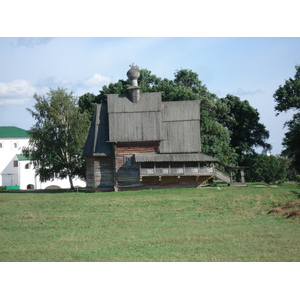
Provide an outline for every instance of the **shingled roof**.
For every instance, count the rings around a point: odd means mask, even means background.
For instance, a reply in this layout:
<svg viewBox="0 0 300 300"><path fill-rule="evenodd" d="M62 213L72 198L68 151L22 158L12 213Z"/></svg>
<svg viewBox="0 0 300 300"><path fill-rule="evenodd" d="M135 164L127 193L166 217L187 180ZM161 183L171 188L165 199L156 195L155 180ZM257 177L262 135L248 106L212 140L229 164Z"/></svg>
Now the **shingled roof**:
<svg viewBox="0 0 300 300"><path fill-rule="evenodd" d="M216 158L206 155L202 153L194 153L172 154L168 154L146 153L138 153L136 154L135 155L135 161L138 162L169 162L167 161L174 162L202 162L200 161L207 162L218 162L220 161Z"/></svg>
<svg viewBox="0 0 300 300"><path fill-rule="evenodd" d="M90 130L83 154L85 156L102 156L113 155L112 146L113 143L135 142L160 142L160 147L159 152L162 154L187 153L201 153L200 126L200 100L182 101L162 102L162 92L144 93L140 93L140 88L137 84L137 80L139 73L132 67L130 80L135 83L129 89L127 93L121 94L107 94L107 103L98 104Z"/></svg>
<svg viewBox="0 0 300 300"><path fill-rule="evenodd" d="M108 142L109 138L108 116L107 107L107 103L98 104L94 115L88 136L84 149L83 156L108 156L113 154L112 149L112 145Z"/></svg>

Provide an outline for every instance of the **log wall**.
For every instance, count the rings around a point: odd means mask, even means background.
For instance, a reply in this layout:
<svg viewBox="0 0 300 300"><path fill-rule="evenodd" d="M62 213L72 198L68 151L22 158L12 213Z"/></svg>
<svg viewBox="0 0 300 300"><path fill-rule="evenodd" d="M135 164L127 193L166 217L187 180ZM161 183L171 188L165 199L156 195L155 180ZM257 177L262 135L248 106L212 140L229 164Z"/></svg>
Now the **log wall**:
<svg viewBox="0 0 300 300"><path fill-rule="evenodd" d="M142 185L144 189L157 189L178 188L198 188L207 180L213 176L152 176L145 176L147 177L142 177Z"/></svg>
<svg viewBox="0 0 300 300"><path fill-rule="evenodd" d="M200 187L202 184L212 176L150 176L140 177L139 163L134 162L133 155L137 153L145 153L158 152L159 142L139 142L137 143L119 143L115 144L114 149L116 159L115 168L115 191L129 190L146 189L181 188L179 187L192 188Z"/></svg>
<svg viewBox="0 0 300 300"><path fill-rule="evenodd" d="M86 176L87 184L86 191L114 191L114 167L113 157L109 157L105 156L102 157L92 156L86 158Z"/></svg>
<svg viewBox="0 0 300 300"><path fill-rule="evenodd" d="M86 157L86 167L87 191L117 191L128 190L151 189L178 188L191 188L200 187L202 183L209 179L212 176L157 176L141 176L139 163L135 162L134 158L134 154L139 153L151 153L158 152L159 142L139 142L135 143L118 143L114 144L114 150L115 156L90 156Z"/></svg>
<svg viewBox="0 0 300 300"><path fill-rule="evenodd" d="M159 142L136 142L134 143L117 143L114 145L115 161L115 191L127 190L138 189L142 189L142 183L140 180L139 168L139 164L135 162L133 157L135 153L147 153L158 152Z"/></svg>

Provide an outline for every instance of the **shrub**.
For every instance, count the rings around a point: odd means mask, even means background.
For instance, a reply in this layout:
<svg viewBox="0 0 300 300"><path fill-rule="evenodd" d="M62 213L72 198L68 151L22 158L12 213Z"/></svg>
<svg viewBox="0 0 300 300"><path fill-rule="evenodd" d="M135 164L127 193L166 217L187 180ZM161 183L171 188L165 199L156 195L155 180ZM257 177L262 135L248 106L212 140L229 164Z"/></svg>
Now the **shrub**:
<svg viewBox="0 0 300 300"><path fill-rule="evenodd" d="M255 154L257 153L249 155L245 155L241 163L241 165L249 166L245 173L245 177L246 181L251 182L265 182L269 184L272 183L281 183L287 180L287 170L288 166L287 165L286 158L270 155L272 156L268 156L264 154Z"/></svg>

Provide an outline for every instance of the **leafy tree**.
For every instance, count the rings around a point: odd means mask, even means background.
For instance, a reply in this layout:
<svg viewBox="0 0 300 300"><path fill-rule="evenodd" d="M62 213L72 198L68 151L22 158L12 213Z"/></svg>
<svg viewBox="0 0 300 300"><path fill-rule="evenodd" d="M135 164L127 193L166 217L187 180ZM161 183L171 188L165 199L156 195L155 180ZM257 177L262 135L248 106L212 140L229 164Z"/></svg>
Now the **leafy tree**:
<svg viewBox="0 0 300 300"><path fill-rule="evenodd" d="M292 121L285 122L285 126L289 129L288 130L285 134L282 145L285 146L285 150L282 153L282 155L292 158L292 164L295 169L299 172L300 172L300 113L294 114Z"/></svg>
<svg viewBox="0 0 300 300"><path fill-rule="evenodd" d="M241 155L248 153L254 153L253 146L261 146L268 150L271 149L271 145L265 142L269 137L269 133L266 129L264 125L259 122L259 114L257 110L251 106L247 100L241 101L239 97L234 96L228 94L226 97L221 99L229 108L229 111L227 115L221 122L227 129L231 131L230 144L235 150L241 159Z"/></svg>
<svg viewBox="0 0 300 300"><path fill-rule="evenodd" d="M274 155L269 156L262 154L253 153L243 157L242 164L250 167L245 173L245 180L249 182L265 182L269 184L272 183L280 183L284 182L287 178L287 163L285 158L277 156L272 156Z"/></svg>
<svg viewBox="0 0 300 300"><path fill-rule="evenodd" d="M148 69L140 69L140 75L138 82L142 93L149 92L162 92L162 101L169 101L201 100L201 129L202 151L207 154L218 158L225 163L230 164L236 164L236 155L234 149L229 145L230 137L230 132L221 125L219 118L225 116L228 111L227 106L222 103L215 94L209 92L205 85L198 79L198 74L190 70L186 69L177 70L174 74L174 80L162 79L154 75ZM98 96L92 102L99 103L106 101L106 95L112 93L126 93L130 84L128 80L120 80L116 83L112 83L103 87ZM80 104L82 110L85 110L85 106Z"/></svg>
<svg viewBox="0 0 300 300"><path fill-rule="evenodd" d="M171 95L175 94L176 98L171 98L171 100L194 100L201 99L201 105L200 118L201 136L202 152L220 159L224 164L236 164L237 156L234 149L230 145L230 136L231 132L221 124L223 118L229 113L228 106L221 101L215 94L209 92L206 86L202 84L198 77L198 74L190 70L182 69L174 73L174 83L176 84L176 88Z"/></svg>
<svg viewBox="0 0 300 300"><path fill-rule="evenodd" d="M92 120L93 115L96 108L96 97L94 94L90 93L87 93L79 97L79 102L78 102L80 110L81 113L86 112L87 112L88 115L90 120Z"/></svg>
<svg viewBox="0 0 300 300"><path fill-rule="evenodd" d="M201 82L197 73L187 69L182 69L175 71L173 80L163 79L154 75L148 69L141 69L138 83L141 88L141 92L163 92L162 97L163 101L168 101L201 100L201 117L200 121L201 125L201 132L202 152L212 156L218 157L223 163L230 164L236 164L238 156L240 157L244 153L253 153L252 147L259 145L269 149L270 145L266 143L269 133L263 124L259 123L259 114L256 109L250 106L249 101L242 101L237 97L228 94L224 99L220 99L214 94L208 91L207 87ZM113 93L125 93L130 84L128 80L120 80L116 83L112 83L108 86L104 86L94 101L100 103L106 100L106 94Z"/></svg>
<svg viewBox="0 0 300 300"><path fill-rule="evenodd" d="M33 109L27 109L36 121L35 125L29 130L31 136L28 147L23 150L23 154L31 159L42 182L56 178L68 178L72 189L74 188L73 179L76 175L83 177L85 169L82 154L84 145L89 129L89 120L87 112L81 113L77 105L77 101L72 92L67 93L65 89L59 88L55 90L50 89L46 96L34 95L36 102Z"/></svg>
<svg viewBox="0 0 300 300"><path fill-rule="evenodd" d="M296 73L294 79L290 78L286 80L284 86L280 85L274 94L274 98L276 103L275 109L278 113L287 111L291 109L296 110L292 120L285 123L285 126L289 129L286 133L282 144L285 148L282 154L287 156L292 159L293 165L298 172L300 172L300 113L300 65L295 65Z"/></svg>
<svg viewBox="0 0 300 300"><path fill-rule="evenodd" d="M288 111L286 110L292 109L299 110L300 108L300 65L295 65L296 73L294 77L294 79L290 78L286 80L284 86L280 85L279 87L274 94L274 98L276 103L275 110L278 112L277 115L281 112Z"/></svg>

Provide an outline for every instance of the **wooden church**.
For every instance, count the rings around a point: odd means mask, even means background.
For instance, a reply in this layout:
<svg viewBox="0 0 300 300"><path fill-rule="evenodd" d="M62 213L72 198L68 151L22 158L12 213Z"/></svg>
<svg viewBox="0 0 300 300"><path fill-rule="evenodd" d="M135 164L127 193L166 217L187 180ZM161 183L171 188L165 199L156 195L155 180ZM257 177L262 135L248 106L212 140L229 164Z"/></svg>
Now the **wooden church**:
<svg viewBox="0 0 300 300"><path fill-rule="evenodd" d="M108 94L106 103L98 104L93 119L83 154L86 158L87 191L115 191L139 189L149 189L183 187L198 187L211 177L217 176L230 184L230 178L219 173L213 166L219 160L201 153L200 126L200 101L188 101L162 102L162 96L160 92L148 93L140 93L140 88L137 81L140 74L138 69L133 66L126 74L130 80L130 86L126 94Z"/></svg>

